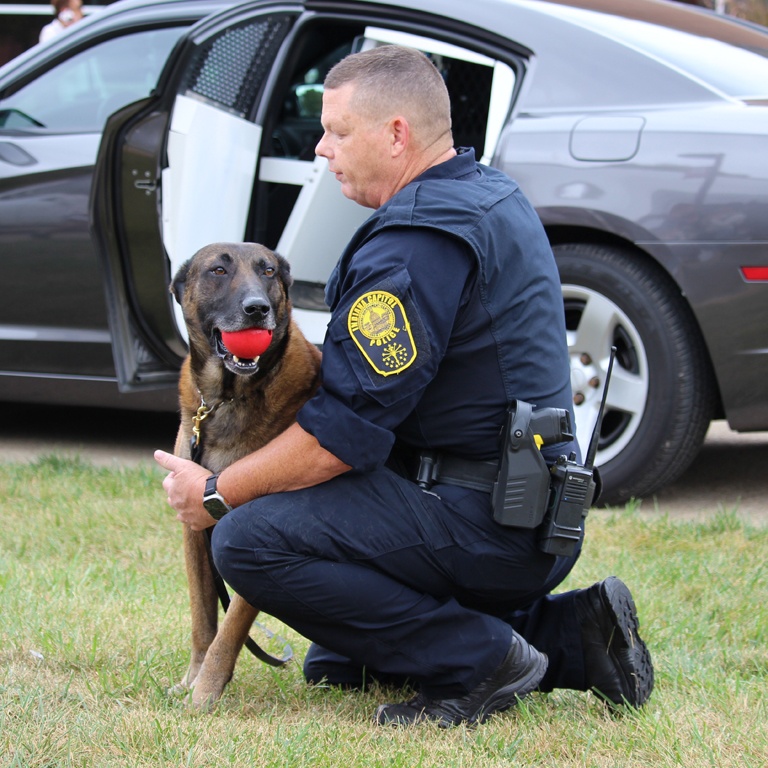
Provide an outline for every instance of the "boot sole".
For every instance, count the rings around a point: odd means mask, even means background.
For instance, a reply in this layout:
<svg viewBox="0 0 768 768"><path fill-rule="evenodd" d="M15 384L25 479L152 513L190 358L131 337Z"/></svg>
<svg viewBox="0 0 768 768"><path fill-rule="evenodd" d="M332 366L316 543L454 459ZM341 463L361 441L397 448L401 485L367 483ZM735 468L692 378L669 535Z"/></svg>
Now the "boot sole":
<svg viewBox="0 0 768 768"><path fill-rule="evenodd" d="M625 683L625 702L608 702L615 704L626 703L634 707L641 707L650 697L654 684L654 673L651 657L647 647L639 635L639 622L635 604L630 591L624 583L616 577L608 577L601 586L601 597L604 605L612 617L614 625L621 634L621 638L612 638L608 651L617 669L620 669ZM631 664L627 664L621 653L627 649L631 655Z"/></svg>

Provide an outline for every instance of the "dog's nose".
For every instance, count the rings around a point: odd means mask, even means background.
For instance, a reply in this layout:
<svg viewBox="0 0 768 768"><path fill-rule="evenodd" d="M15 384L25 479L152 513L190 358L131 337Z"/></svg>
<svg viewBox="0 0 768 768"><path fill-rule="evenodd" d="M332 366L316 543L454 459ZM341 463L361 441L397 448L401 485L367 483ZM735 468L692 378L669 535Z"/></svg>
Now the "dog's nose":
<svg viewBox="0 0 768 768"><path fill-rule="evenodd" d="M261 297L248 297L244 299L242 306L245 313L250 316L259 315L265 317L269 314L271 307L268 301Z"/></svg>

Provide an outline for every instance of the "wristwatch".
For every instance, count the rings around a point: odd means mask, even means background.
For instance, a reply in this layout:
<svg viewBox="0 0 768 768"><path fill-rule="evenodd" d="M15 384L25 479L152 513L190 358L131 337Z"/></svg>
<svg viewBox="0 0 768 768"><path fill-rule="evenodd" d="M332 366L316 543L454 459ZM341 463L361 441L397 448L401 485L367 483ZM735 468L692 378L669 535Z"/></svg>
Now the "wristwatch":
<svg viewBox="0 0 768 768"><path fill-rule="evenodd" d="M232 510L232 508L217 490L217 481L220 474L214 474L207 478L203 498L203 504L205 508L211 516L218 521L226 514Z"/></svg>

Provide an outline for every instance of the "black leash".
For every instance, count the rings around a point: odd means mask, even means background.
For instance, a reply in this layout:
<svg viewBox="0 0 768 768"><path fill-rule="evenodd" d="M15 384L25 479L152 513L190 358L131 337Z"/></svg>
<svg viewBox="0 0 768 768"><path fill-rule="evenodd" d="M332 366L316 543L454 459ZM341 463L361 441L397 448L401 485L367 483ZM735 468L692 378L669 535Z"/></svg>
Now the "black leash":
<svg viewBox="0 0 768 768"><path fill-rule="evenodd" d="M290 661L293 656L292 647L281 637L276 635L260 622L253 622L269 639L276 637L280 641L284 642L283 652L280 657L273 656L258 645L249 635L245 641L245 647L257 658L268 665L278 667ZM225 582L216 568L213 561L211 546L211 539L213 527L205 530L205 540L208 557L217 593L222 607L226 614L231 601Z"/></svg>
<svg viewBox="0 0 768 768"><path fill-rule="evenodd" d="M245 647L258 659L271 666L282 666L292 659L293 653L291 646L281 637L276 635L260 622L254 622L254 626L258 627L270 639L275 638L284 643L283 652L280 657L274 656L263 649L248 635L245 641ZM222 608L226 614L231 601L225 582L214 563L211 546L213 527L206 529L204 539L215 586ZM204 399L194 419L193 435L190 440L190 456L192 461L199 464L202 452L200 423L218 407L208 408Z"/></svg>

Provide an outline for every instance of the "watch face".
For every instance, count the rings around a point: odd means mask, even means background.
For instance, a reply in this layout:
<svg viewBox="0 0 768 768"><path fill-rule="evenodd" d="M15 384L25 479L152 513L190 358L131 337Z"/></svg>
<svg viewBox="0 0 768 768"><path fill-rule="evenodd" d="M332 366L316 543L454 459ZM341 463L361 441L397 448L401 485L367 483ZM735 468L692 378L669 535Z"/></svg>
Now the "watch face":
<svg viewBox="0 0 768 768"><path fill-rule="evenodd" d="M220 497L212 497L204 500L203 505L210 515L215 519L219 520L229 511L229 507L222 501Z"/></svg>
<svg viewBox="0 0 768 768"><path fill-rule="evenodd" d="M208 512L214 519L219 520L232 509L217 491L216 485L218 478L218 473L207 478L203 498L203 505Z"/></svg>

